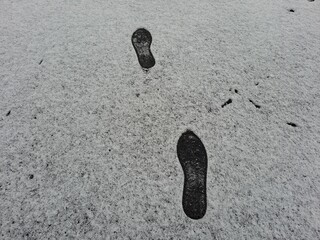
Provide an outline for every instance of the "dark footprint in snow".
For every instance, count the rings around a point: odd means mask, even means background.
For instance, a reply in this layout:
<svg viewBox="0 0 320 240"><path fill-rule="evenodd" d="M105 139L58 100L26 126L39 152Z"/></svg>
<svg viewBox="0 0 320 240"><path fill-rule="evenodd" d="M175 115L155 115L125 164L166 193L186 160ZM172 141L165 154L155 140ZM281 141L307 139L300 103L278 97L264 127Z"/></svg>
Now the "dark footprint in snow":
<svg viewBox="0 0 320 240"><path fill-rule="evenodd" d="M139 63L143 69L148 69L155 65L155 60L150 49L152 41L152 37L150 32L147 30L143 28L139 28L133 33L132 38L132 43L137 55Z"/></svg>
<svg viewBox="0 0 320 240"><path fill-rule="evenodd" d="M201 140L192 131L188 130L182 134L178 141L177 147L177 151L178 157L184 173L184 180L183 197L182 201L183 209L185 213L189 218L194 219L201 219L205 215L207 206L206 197L206 186L207 164L207 156L205 148Z"/></svg>

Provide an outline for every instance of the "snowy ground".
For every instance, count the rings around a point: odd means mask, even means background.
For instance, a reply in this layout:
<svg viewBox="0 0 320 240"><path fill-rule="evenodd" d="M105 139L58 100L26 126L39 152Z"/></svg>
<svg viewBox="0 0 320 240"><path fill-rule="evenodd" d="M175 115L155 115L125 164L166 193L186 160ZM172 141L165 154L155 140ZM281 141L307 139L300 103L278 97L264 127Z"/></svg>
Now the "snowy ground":
<svg viewBox="0 0 320 240"><path fill-rule="evenodd" d="M296 0L237 0L233 1L149 0L134 1L124 0L58 0L54 1L26 0L0 0L0 239L286 239L320 239L320 139L320 1ZM201 220L195 221L185 216L181 205L183 182L183 173L176 154L176 145L180 135L188 128L195 132L205 145L208 154L207 213ZM142 71L131 43L131 34L139 27L146 27L153 36L152 51L157 63L148 74ZM221 106L231 98L232 103Z"/></svg>

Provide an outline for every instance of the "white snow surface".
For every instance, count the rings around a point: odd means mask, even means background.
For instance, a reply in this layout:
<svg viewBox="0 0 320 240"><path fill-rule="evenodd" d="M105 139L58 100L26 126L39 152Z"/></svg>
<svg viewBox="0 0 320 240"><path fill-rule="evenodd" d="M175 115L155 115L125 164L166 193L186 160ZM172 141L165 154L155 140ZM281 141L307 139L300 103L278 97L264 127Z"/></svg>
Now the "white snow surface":
<svg viewBox="0 0 320 240"><path fill-rule="evenodd" d="M293 239L320 239L320 4L320 0L270 0L266 1L246 0L223 1L197 0L54 0L0 0L0 239ZM204 143L208 157L207 194L208 207L205 217L197 221L187 218L182 209L183 172L177 157L176 148L179 137L188 129L194 131ZM153 36L152 51L157 63L148 73L142 71L131 42L131 35L138 27L146 27ZM232 103L221 107L230 98Z"/></svg>

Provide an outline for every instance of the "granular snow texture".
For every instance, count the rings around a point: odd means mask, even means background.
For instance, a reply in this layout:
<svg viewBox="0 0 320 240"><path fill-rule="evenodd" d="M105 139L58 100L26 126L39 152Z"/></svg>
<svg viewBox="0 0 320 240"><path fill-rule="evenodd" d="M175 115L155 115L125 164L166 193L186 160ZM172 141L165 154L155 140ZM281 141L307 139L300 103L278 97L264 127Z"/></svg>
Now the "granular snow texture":
<svg viewBox="0 0 320 240"><path fill-rule="evenodd" d="M0 0L0 239L277 239L320 239L320 1L270 0L266 1L246 0L223 1L197 0L143 0L139 1L119 0L41 0ZM207 213L201 220L192 220L185 215L182 208L183 172L176 153L178 138L189 128L203 141L208 157L207 194ZM157 64L147 73L141 69L131 41L132 32L141 27L148 29L153 37L151 49Z"/></svg>

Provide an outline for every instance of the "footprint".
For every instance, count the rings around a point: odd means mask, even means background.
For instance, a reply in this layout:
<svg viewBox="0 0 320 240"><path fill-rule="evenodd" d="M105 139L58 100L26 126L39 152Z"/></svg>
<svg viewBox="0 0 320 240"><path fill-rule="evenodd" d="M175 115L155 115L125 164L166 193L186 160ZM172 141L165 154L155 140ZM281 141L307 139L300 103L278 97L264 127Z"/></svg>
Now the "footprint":
<svg viewBox="0 0 320 240"><path fill-rule="evenodd" d="M143 28L139 28L133 33L132 38L132 43L137 55L139 63L143 69L148 69L155 65L155 60L150 49L152 41L152 37L150 32L147 30Z"/></svg>
<svg viewBox="0 0 320 240"><path fill-rule="evenodd" d="M205 215L207 206L206 195L206 186L207 164L207 156L205 148L201 140L192 131L188 130L182 134L178 141L177 150L178 158L182 167L184 174L184 183L182 203L184 212L189 218L194 219L201 219Z"/></svg>

